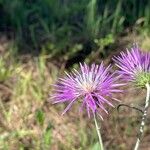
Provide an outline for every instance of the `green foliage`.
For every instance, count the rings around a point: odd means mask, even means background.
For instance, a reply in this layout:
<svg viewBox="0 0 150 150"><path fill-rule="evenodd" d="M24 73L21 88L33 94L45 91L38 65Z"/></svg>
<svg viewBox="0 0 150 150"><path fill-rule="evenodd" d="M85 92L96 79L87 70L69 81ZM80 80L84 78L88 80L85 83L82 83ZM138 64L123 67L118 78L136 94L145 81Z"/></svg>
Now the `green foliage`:
<svg viewBox="0 0 150 150"><path fill-rule="evenodd" d="M109 46L109 45L114 43L115 41L115 40L112 34L108 34L107 36L103 38L97 39L94 40L95 44L98 46L99 52L103 52L101 53L105 54L104 48L107 46Z"/></svg>
<svg viewBox="0 0 150 150"><path fill-rule="evenodd" d="M59 55L61 55L61 59L67 60L68 59L72 57L78 52L81 50L82 50L83 46L82 44L72 44L72 46L67 49L69 50L60 51L60 49L54 44L49 42L47 43L44 45L43 44L42 51L47 52L48 52L49 58L56 58L54 59L58 58Z"/></svg>
<svg viewBox="0 0 150 150"><path fill-rule="evenodd" d="M10 79L16 75L20 70L21 68L19 67L19 63L16 63L16 59L17 60L15 56L17 52L16 46L15 48L14 45L10 45L10 49L8 46L7 52L3 53L5 54L1 53L3 54L0 53L0 82L4 82Z"/></svg>
<svg viewBox="0 0 150 150"><path fill-rule="evenodd" d="M85 43L92 39L100 39L106 37L106 35L111 34L116 35L124 31L127 27L131 27L136 24L136 29L142 32L149 32L150 18L150 1L144 0L113 0L100 0L102 1L94 0L77 0L75 1L71 0L67 1L55 0L32 0L28 1L20 0L12 0L14 1L6 0L1 0L0 2L2 9L2 16L6 16L1 18L1 24L9 28L13 29L18 44L25 47L25 49L42 49L46 50L48 54L50 54L52 58L54 57L58 59L63 55L65 59L74 56L78 52L78 48L76 48L75 52L73 47L71 46L76 47L77 44L81 45L79 49L85 48L81 43Z"/></svg>
<svg viewBox="0 0 150 150"><path fill-rule="evenodd" d="M100 55L106 58L107 57L109 53L109 49L106 47L109 47L113 44L115 43L115 38L116 38L113 34L109 34L104 37L102 38L97 39L99 38L94 39L94 42L96 46L95 51L94 49L88 57L86 57L85 61L89 63L89 62L94 61L99 59Z"/></svg>
<svg viewBox="0 0 150 150"><path fill-rule="evenodd" d="M98 16L97 13L97 0L90 0L87 6L87 19L86 17L87 30L89 31L92 36L94 36L98 35L99 31L100 24L101 18L102 20L101 16Z"/></svg>
<svg viewBox="0 0 150 150"><path fill-rule="evenodd" d="M50 123L47 128L46 129L46 130L43 135L43 146L44 144L43 149L47 150L51 149L50 148L52 137L52 135L51 131L52 132Z"/></svg>
<svg viewBox="0 0 150 150"><path fill-rule="evenodd" d="M0 82L4 82L5 81L11 77L12 77L13 73L14 73L13 66L8 65L10 66L8 66L5 59L1 57L0 58Z"/></svg>
<svg viewBox="0 0 150 150"><path fill-rule="evenodd" d="M101 150L98 142L94 144L91 149L94 150Z"/></svg>
<svg viewBox="0 0 150 150"><path fill-rule="evenodd" d="M39 108L36 112L36 116L35 116L38 123L42 126L44 124L45 116L44 112L40 109Z"/></svg>

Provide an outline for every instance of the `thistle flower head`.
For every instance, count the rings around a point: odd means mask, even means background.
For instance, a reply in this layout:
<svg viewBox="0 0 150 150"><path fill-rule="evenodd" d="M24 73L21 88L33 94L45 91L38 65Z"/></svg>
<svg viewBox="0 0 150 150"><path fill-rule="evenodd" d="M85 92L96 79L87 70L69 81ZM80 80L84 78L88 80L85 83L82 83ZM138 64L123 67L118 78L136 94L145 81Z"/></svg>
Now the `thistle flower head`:
<svg viewBox="0 0 150 150"><path fill-rule="evenodd" d="M145 86L148 82L150 85L150 53L146 52L142 52L138 47L136 44L132 49L131 47L131 51L127 50L126 52L122 52L121 51L120 56L115 57L114 60L116 63L116 65L121 69L117 72L122 75L122 78L126 81L130 81L134 83L138 86L141 87L145 87Z"/></svg>
<svg viewBox="0 0 150 150"><path fill-rule="evenodd" d="M107 99L110 98L116 100L116 99L112 97L112 94L117 92L121 92L122 91L117 88L122 84L117 84L116 81L119 77L115 77L115 72L111 74L110 72L111 68L111 66L109 66L105 68L103 62L99 65L91 64L93 65L89 66L84 63L85 64L80 64L80 68L78 72L75 68L70 74L66 73L66 77L65 78L61 78L59 79L57 84L54 85L54 93L52 97L54 101L54 103L58 103L67 102L69 103L65 110L64 110L63 114L68 110L69 110L72 105L75 101L78 101L82 103L80 109L81 110L84 108L86 108L89 118L92 111L94 113L97 112L101 117L100 112L101 109L107 113L107 111L104 106L106 104L113 106L111 102Z"/></svg>

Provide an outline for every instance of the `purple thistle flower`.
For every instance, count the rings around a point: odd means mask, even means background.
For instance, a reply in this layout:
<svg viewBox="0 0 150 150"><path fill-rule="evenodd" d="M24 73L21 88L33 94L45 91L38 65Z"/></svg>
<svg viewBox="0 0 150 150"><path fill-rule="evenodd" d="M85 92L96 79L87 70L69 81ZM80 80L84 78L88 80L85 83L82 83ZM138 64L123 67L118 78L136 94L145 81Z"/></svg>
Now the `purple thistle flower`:
<svg viewBox="0 0 150 150"><path fill-rule="evenodd" d="M120 56L114 57L114 59L113 59L116 63L116 65L121 69L117 72L123 77L121 78L125 81L129 81L134 83L138 86L143 87L145 87L146 83L150 83L150 53L146 52L142 52L138 47L136 44L133 48L132 47L130 52L127 48L127 50L126 52L122 52L121 51Z"/></svg>
<svg viewBox="0 0 150 150"><path fill-rule="evenodd" d="M111 68L110 64L109 66L105 68L103 62L99 65L92 64L90 67L85 64L80 64L80 70L78 71L74 69L70 74L66 73L66 77L64 78L60 78L57 84L54 85L54 93L52 97L54 99L54 103L61 103L66 102L70 103L68 105L62 114L63 114L71 108L72 104L76 101L80 101L82 104L80 108L81 111L84 108L82 107L86 108L89 118L92 111L93 113L98 112L98 115L102 118L100 114L100 110L102 110L108 113L104 106L106 104L113 107L113 104L107 99L110 98L114 100L118 100L115 98L113 98L112 94L115 93L121 92L122 91L117 88L123 84L115 83L118 79L115 72L113 73L110 72Z"/></svg>

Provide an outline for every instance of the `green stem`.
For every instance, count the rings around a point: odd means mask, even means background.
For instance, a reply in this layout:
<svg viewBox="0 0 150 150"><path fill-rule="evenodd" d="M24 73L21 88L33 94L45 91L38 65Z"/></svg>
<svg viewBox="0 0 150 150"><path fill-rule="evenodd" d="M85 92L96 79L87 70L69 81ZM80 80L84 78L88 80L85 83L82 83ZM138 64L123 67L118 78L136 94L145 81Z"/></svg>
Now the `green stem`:
<svg viewBox="0 0 150 150"><path fill-rule="evenodd" d="M150 104L150 86L147 82L146 86L147 92L145 103L144 111L141 121L140 129L139 130L139 134L135 145L134 150L138 150L139 148L139 144L140 146L141 139L143 135L145 124L147 116L147 112Z"/></svg>
<svg viewBox="0 0 150 150"><path fill-rule="evenodd" d="M96 113L94 113L94 119L96 130L98 135L100 147L100 150L104 150L102 139L100 131L100 127L98 125L96 117Z"/></svg>

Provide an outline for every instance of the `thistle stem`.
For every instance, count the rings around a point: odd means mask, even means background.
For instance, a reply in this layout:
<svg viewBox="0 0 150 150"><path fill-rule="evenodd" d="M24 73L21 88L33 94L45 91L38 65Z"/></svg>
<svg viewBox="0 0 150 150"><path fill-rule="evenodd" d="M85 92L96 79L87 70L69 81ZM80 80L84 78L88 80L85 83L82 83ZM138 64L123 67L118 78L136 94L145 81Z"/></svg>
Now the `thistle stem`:
<svg viewBox="0 0 150 150"><path fill-rule="evenodd" d="M143 115L141 121L139 132L139 134L135 145L134 150L138 150L139 148L139 144L140 146L141 139L143 135L145 124L147 116L147 112L150 104L150 85L147 83L146 85L147 93L146 97L144 110Z"/></svg>
<svg viewBox="0 0 150 150"><path fill-rule="evenodd" d="M96 113L94 113L94 120L97 133L99 139L100 149L100 150L104 150L102 139L100 131L100 127L98 125L97 120Z"/></svg>

